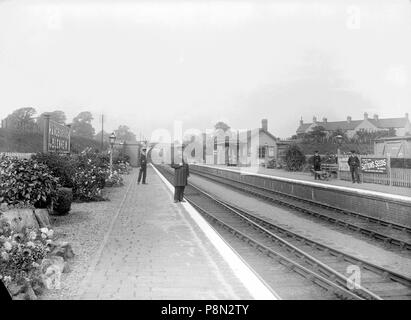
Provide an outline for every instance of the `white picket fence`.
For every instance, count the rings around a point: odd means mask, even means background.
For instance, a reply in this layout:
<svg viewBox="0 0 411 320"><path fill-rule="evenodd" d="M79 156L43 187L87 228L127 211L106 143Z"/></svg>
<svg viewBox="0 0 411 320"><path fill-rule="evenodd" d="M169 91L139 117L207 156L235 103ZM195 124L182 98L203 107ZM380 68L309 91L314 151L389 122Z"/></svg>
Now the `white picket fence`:
<svg viewBox="0 0 411 320"><path fill-rule="evenodd" d="M6 155L5 156L15 157L23 159L27 159L31 158L32 155L34 155L34 153L25 153L9 152L0 152L0 156Z"/></svg>

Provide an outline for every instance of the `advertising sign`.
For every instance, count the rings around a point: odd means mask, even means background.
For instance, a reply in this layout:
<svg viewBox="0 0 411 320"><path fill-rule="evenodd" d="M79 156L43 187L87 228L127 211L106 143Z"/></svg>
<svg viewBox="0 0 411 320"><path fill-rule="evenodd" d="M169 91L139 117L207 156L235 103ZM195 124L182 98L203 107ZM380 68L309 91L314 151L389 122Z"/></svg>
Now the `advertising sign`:
<svg viewBox="0 0 411 320"><path fill-rule="evenodd" d="M361 170L364 172L377 173L381 173L386 174L387 172L387 165L388 163L387 158L361 158Z"/></svg>
<svg viewBox="0 0 411 320"><path fill-rule="evenodd" d="M48 137L48 151L53 152L70 153L70 128L64 125L58 123L52 120L49 120Z"/></svg>
<svg viewBox="0 0 411 320"><path fill-rule="evenodd" d="M339 172L340 171L350 171L350 169L348 163L348 156L339 156L338 161Z"/></svg>

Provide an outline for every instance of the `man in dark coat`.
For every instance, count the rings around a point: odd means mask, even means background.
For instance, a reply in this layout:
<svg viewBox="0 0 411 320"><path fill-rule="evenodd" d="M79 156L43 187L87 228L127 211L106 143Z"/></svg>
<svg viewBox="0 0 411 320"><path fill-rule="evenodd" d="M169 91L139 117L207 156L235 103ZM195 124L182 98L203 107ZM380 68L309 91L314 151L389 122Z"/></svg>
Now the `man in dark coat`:
<svg viewBox="0 0 411 320"><path fill-rule="evenodd" d="M319 151L315 151L314 157L313 158L314 172L315 180L317 180L317 177L320 181L320 175L316 173L319 171L321 171L321 157L318 152Z"/></svg>
<svg viewBox="0 0 411 320"><path fill-rule="evenodd" d="M139 185L142 177L142 184L147 184L146 179L147 167L147 163L146 148L142 148L142 153L141 151L139 163L140 169L138 179L138 183Z"/></svg>
<svg viewBox="0 0 411 320"><path fill-rule="evenodd" d="M187 184L187 179L189 176L189 166L183 158L181 163L175 164L176 163L171 164L171 167L175 169L174 180L175 191L174 194L174 201L175 203L180 202L185 202L184 198L183 200L185 187Z"/></svg>
<svg viewBox="0 0 411 320"><path fill-rule="evenodd" d="M357 153L353 150L351 153L350 157L348 159L348 165L349 165L352 178L352 183L358 182L359 183L360 183L359 170L360 165L360 161L356 154Z"/></svg>

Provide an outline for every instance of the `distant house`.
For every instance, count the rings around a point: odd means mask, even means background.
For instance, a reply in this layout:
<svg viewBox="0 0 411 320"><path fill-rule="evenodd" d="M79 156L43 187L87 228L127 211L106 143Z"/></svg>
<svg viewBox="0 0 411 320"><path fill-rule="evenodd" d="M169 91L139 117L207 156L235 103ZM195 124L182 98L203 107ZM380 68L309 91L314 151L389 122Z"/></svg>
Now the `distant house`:
<svg viewBox="0 0 411 320"><path fill-rule="evenodd" d="M328 135L337 130L342 130L350 139L355 135L357 131L362 131L362 130L371 132L374 131L387 130L394 129L396 136L403 136L407 133L411 133L411 125L408 114L407 112L403 118L389 118L381 119L375 114L372 119L368 117L368 113L364 113L364 118L361 120L353 120L349 115L346 121L335 121L331 122L327 121L327 118L323 118L322 121L317 121L317 119L314 115L312 123L303 123L302 119L300 120L300 124L296 132L298 136L310 132L315 126L322 126Z"/></svg>

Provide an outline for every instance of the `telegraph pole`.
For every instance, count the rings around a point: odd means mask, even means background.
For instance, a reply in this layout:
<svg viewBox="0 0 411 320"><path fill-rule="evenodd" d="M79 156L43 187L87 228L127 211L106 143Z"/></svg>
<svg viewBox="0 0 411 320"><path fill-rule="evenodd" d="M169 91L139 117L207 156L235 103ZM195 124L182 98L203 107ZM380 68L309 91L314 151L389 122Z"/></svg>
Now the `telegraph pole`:
<svg viewBox="0 0 411 320"><path fill-rule="evenodd" d="M102 122L101 129L101 151L103 151L104 141L104 132L103 128L104 128L103 124L104 120L104 116L102 113L101 118L101 124Z"/></svg>

